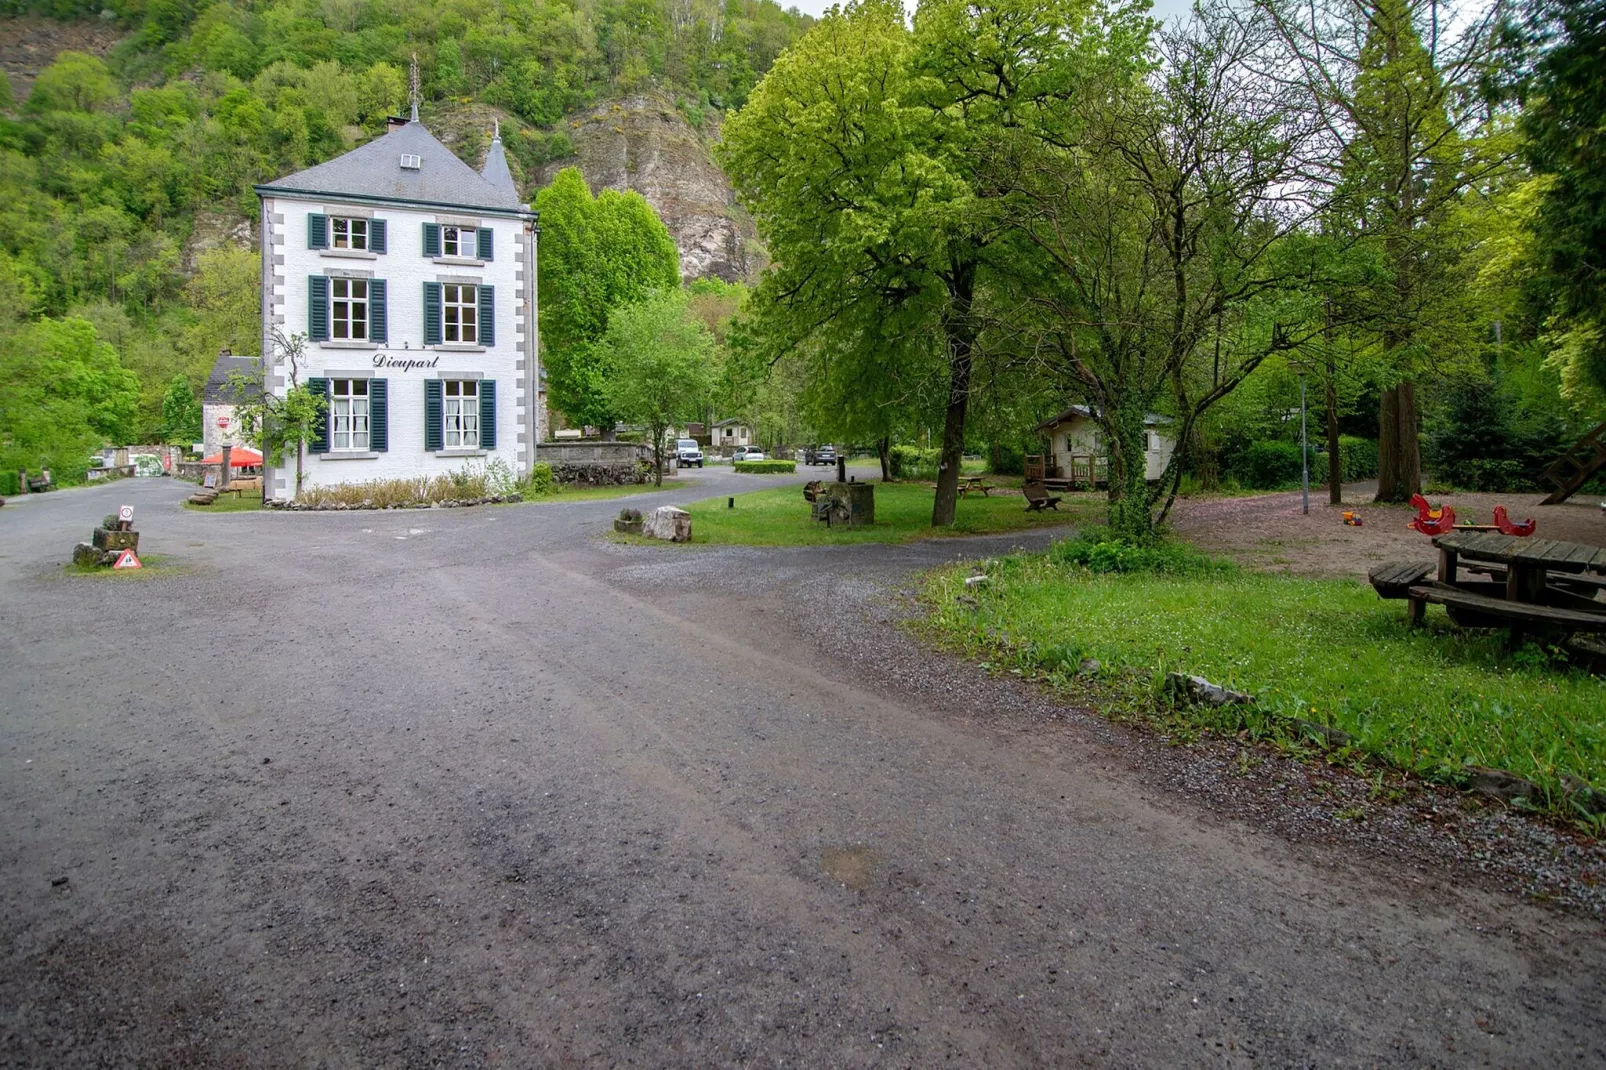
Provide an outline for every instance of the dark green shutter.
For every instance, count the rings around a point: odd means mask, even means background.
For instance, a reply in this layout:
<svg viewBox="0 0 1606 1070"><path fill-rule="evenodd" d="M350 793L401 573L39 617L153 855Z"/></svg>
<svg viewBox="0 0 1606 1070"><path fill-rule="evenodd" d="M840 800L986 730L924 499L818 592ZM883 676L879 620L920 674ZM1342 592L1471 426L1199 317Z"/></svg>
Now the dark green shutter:
<svg viewBox="0 0 1606 1070"><path fill-rule="evenodd" d="M479 447L484 450L494 450L496 446L496 384L494 380L481 380L478 385L479 399Z"/></svg>
<svg viewBox="0 0 1606 1070"><path fill-rule="evenodd" d="M323 249L329 247L328 232L328 216L320 213L312 213L307 216L308 249Z"/></svg>
<svg viewBox="0 0 1606 1070"><path fill-rule="evenodd" d="M308 450L313 453L327 453L330 449L329 405L330 389L330 381L326 378L308 378L307 386L316 395L320 395L325 399L324 410L317 416L309 441Z"/></svg>
<svg viewBox="0 0 1606 1070"><path fill-rule="evenodd" d="M443 383L437 379L424 380L425 406L424 420L425 446L426 451L438 451L444 449L443 414Z"/></svg>
<svg viewBox="0 0 1606 1070"><path fill-rule="evenodd" d="M387 253L387 228L385 219L371 219L369 223L369 250L375 253L382 254Z"/></svg>
<svg viewBox="0 0 1606 1070"><path fill-rule="evenodd" d="M311 341L321 341L328 340L330 336L330 312L329 305L330 291L329 278L321 275L309 276L309 295L308 318L309 328L308 336Z"/></svg>
<svg viewBox="0 0 1606 1070"><path fill-rule="evenodd" d="M494 231L486 226L477 230L477 249L478 259L485 261L490 261L494 259L494 249L493 245Z"/></svg>
<svg viewBox="0 0 1606 1070"><path fill-rule="evenodd" d="M482 285L478 289L479 321L479 345L492 348L495 343L494 300L494 286Z"/></svg>
<svg viewBox="0 0 1606 1070"><path fill-rule="evenodd" d="M424 255L428 257L439 257L441 253L440 224L425 222L423 226L423 233Z"/></svg>
<svg viewBox="0 0 1606 1070"><path fill-rule="evenodd" d="M424 345L438 345L442 343L442 284L435 282L424 282Z"/></svg>
<svg viewBox="0 0 1606 1070"><path fill-rule="evenodd" d="M369 282L369 341L385 344L388 340L387 288L386 280L372 278Z"/></svg>
<svg viewBox="0 0 1606 1070"><path fill-rule="evenodd" d="M369 406L370 450L377 452L384 452L388 450L388 380L381 378L369 380Z"/></svg>

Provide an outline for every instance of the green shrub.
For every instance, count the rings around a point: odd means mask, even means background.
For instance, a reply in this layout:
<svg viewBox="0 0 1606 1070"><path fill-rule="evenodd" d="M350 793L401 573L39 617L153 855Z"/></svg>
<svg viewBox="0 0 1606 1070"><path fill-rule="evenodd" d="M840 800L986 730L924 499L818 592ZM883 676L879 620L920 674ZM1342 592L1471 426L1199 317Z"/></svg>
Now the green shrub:
<svg viewBox="0 0 1606 1070"><path fill-rule="evenodd" d="M940 450L935 448L923 449L911 446L894 445L889 452L889 466L893 479L936 479L938 467L940 463Z"/></svg>
<svg viewBox="0 0 1606 1070"><path fill-rule="evenodd" d="M1055 543L1048 552L1050 560L1057 564L1081 567L1096 573L1160 573L1183 575L1232 571L1235 567L1229 562L1217 561L1181 543L1164 542L1153 545L1138 545L1114 535L1105 529L1088 528L1075 538Z"/></svg>
<svg viewBox="0 0 1606 1070"><path fill-rule="evenodd" d="M1350 436L1340 436L1340 450L1342 465L1342 481L1351 482L1375 478L1378 473L1378 447L1374 440ZM1328 479L1328 455L1324 452L1312 455L1310 477L1312 485L1324 485Z"/></svg>
<svg viewBox="0 0 1606 1070"><path fill-rule="evenodd" d="M16 496L20 491L20 481L18 473L14 471L6 470L0 472L0 496Z"/></svg>
<svg viewBox="0 0 1606 1070"><path fill-rule="evenodd" d="M1025 454L1018 444L1010 443L993 443L989 455L989 468L992 473L998 475L1023 475Z"/></svg>
<svg viewBox="0 0 1606 1070"><path fill-rule="evenodd" d="M793 473L796 469L796 462L791 460L770 459L759 461L736 461L733 465L734 471L755 474Z"/></svg>
<svg viewBox="0 0 1606 1070"><path fill-rule="evenodd" d="M1301 477L1300 449L1297 444L1283 441L1263 441L1253 443L1242 453L1234 465L1233 477L1249 488L1267 490L1298 483Z"/></svg>
<svg viewBox="0 0 1606 1070"><path fill-rule="evenodd" d="M545 463L538 463L533 466L531 473L521 484L520 491L526 496L537 496L550 494L555 489L556 483L551 466Z"/></svg>

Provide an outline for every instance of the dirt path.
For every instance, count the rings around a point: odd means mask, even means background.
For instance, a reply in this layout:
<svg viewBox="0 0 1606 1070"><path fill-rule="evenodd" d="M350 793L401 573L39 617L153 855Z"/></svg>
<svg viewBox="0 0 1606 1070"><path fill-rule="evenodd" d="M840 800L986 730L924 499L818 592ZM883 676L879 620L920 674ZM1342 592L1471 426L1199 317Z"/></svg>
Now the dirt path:
<svg viewBox="0 0 1606 1070"><path fill-rule="evenodd" d="M134 488L149 548L173 554L174 570L128 582L60 576L61 542L106 511L103 491L0 513L0 662L11 668L0 712L0 1032L6 1064L25 1066L699 1066L768 1063L800 1066L1581 1065L1605 1062L1606 950L1597 921L1438 881L1412 868L1289 842L1163 797L1094 724L1058 716L1053 732L1018 731L1016 688L905 661L884 639L887 574L1013 541L791 551L624 548L593 539L619 502L388 514L202 515L181 512L170 484ZM739 485L721 473L703 483L708 494Z"/></svg>
<svg viewBox="0 0 1606 1070"><path fill-rule="evenodd" d="M1301 494L1297 491L1231 498L1182 500L1175 508L1173 522L1176 533L1207 552L1226 555L1261 570L1318 576L1364 578L1369 568L1381 561L1431 559L1435 553L1428 538L1405 525L1414 513L1409 507L1372 504L1375 484L1355 484L1346 488L1345 505L1328 505L1326 488L1312 488L1310 515L1303 514ZM1606 513L1592 500L1578 496L1563 505L1541 507L1539 494L1459 494L1430 497L1434 504L1452 503L1461 521L1490 524L1495 506L1503 503L1514 520L1537 519L1539 536L1558 540L1606 545ZM1359 514L1364 526L1347 526L1340 515L1347 509Z"/></svg>

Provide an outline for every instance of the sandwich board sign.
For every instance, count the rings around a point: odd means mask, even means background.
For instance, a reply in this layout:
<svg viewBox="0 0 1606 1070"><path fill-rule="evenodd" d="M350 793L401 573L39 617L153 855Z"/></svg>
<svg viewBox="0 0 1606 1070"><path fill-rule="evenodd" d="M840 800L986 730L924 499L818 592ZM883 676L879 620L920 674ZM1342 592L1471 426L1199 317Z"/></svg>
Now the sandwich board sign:
<svg viewBox="0 0 1606 1070"><path fill-rule="evenodd" d="M143 566L132 549L124 549L120 553L112 567L116 569L139 569Z"/></svg>

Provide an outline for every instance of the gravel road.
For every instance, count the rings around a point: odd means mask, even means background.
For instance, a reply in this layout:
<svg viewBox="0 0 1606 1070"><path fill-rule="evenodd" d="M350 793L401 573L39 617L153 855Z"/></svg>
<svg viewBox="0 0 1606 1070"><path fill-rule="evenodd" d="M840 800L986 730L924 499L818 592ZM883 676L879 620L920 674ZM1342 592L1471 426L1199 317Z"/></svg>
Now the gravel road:
<svg viewBox="0 0 1606 1070"><path fill-rule="evenodd" d="M733 1066L1606 1066L1606 945L1598 919L1237 820L1157 787L1093 720L1059 716L1048 729L1014 712L1026 689L910 664L886 580L953 556L986 554L1034 537L798 550L620 546L598 538L621 501L382 513L204 514L181 511L182 484L150 480L29 498L0 512L0 1065L228 1067ZM167 567L134 578L62 575L70 547L121 500L136 504L143 548ZM646 506L781 482L708 469L698 487L630 501Z"/></svg>

